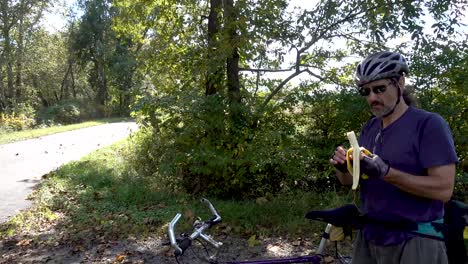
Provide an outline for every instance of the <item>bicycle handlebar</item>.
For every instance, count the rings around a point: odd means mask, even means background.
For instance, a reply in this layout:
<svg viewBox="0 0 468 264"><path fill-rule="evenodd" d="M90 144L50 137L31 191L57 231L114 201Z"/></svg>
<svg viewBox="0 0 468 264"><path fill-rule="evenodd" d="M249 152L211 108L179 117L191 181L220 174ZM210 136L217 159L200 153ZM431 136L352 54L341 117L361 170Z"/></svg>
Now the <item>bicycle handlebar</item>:
<svg viewBox="0 0 468 264"><path fill-rule="evenodd" d="M177 213L170 223L168 229L168 233L170 241L171 246L174 250L175 255L178 256L182 255L185 251L191 244L194 239L200 237L212 245L216 248L219 248L223 243L216 241L208 235L203 233L206 229L212 228L212 226L221 222L221 217L218 213L215 208L208 199L202 197L201 201L207 204L210 210L213 215L211 219L207 221L197 222L194 223L194 230L190 236L186 236L178 242L175 236L174 232L175 226L181 217L181 213Z"/></svg>
<svg viewBox="0 0 468 264"><path fill-rule="evenodd" d="M221 216L219 215L214 207L208 199L202 197L201 202L205 202L208 206L213 215L212 219L210 221L214 223L215 224L220 222L221 220Z"/></svg>

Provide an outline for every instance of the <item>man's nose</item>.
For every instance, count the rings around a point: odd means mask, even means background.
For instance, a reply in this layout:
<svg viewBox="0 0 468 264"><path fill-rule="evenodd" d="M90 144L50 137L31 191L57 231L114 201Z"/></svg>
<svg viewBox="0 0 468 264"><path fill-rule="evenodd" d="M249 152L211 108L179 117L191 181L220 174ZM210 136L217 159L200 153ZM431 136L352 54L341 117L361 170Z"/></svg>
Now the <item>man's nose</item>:
<svg viewBox="0 0 468 264"><path fill-rule="evenodd" d="M377 95L371 90L369 95L367 96L367 100L370 104L371 103L375 101L377 101Z"/></svg>

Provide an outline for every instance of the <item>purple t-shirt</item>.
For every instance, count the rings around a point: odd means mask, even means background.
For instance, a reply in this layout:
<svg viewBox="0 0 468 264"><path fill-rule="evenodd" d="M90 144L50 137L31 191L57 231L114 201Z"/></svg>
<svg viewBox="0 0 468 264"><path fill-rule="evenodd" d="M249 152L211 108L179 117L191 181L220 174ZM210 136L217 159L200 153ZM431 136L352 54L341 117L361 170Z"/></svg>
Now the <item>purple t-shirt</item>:
<svg viewBox="0 0 468 264"><path fill-rule="evenodd" d="M414 175L419 175L423 178L427 173L427 168L459 162L458 161L451 132L447 123L440 115L415 108L409 107L407 111L397 120L382 130L381 118L373 118L363 127L359 140L359 144L388 162L392 168ZM397 222L401 221L426 222L435 220L443 217L443 202L416 196L401 190L395 186L380 179L370 178L366 180L360 179L360 186L361 212L377 220ZM367 240L382 246L399 244L415 235L395 230L389 230L383 226L369 223L362 231Z"/></svg>

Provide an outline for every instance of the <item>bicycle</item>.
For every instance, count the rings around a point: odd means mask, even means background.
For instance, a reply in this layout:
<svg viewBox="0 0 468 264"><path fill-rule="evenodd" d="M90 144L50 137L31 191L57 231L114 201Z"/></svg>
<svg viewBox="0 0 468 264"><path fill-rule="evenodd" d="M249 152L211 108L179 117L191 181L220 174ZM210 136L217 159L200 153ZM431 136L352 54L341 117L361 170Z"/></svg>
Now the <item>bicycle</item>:
<svg viewBox="0 0 468 264"><path fill-rule="evenodd" d="M221 217L209 200L202 198L201 202L206 203L210 210L213 216L209 220L203 221L200 219L196 220L193 225L193 230L191 234L183 233L176 238L174 229L182 214L177 213L168 226L168 234L170 241L166 245L170 244L174 251L174 255L177 263L181 263L179 259L187 249L191 247L193 242L197 241L201 244L205 251L203 257L197 256L200 260L210 264L269 264L302 263L310 263L317 264L321 263L325 256L324 253L327 241L330 239L330 233L332 226L347 229L354 228L355 221L359 216L359 211L355 205L349 204L332 210L316 211L311 211L306 214L306 219L321 221L327 223L324 233L322 235L321 240L315 254L303 256L274 258L257 260L231 261L218 261L219 250L223 247L223 243L215 240L209 235L204 232L221 222ZM343 256L338 252L337 241L335 241L335 257L337 263L344 264L351 263L351 258L347 256ZM209 244L214 249L214 253L210 253L204 242Z"/></svg>

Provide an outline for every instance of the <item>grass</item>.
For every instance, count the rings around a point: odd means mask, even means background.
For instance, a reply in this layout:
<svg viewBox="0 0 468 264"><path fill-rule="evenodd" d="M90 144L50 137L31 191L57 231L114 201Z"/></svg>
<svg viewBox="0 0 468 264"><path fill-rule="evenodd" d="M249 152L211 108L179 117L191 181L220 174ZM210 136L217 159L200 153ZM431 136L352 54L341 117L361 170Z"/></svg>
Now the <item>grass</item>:
<svg viewBox="0 0 468 264"><path fill-rule="evenodd" d="M107 238L144 237L148 235L165 235L168 222L180 211L183 215L177 231L188 231L196 216L207 219L211 216L208 208L197 199L184 193L167 192L153 180L140 177L129 168L124 161L129 142L123 141L93 153L79 161L68 164L45 176L42 182L33 195L36 206L31 210L21 214L0 227L0 237L6 237L23 232L34 232L44 229L44 225L52 225L61 230L61 234L68 234L67 239L82 240L90 236ZM319 194L313 193L299 193L274 197L262 202L252 201L221 200L208 197L222 216L223 222L214 232L225 232L247 237L254 235L258 237L276 236L291 237L303 237L309 234L318 233L323 230L324 224L310 222L304 218L305 213L312 209L331 207L344 204L350 197L338 196L334 193Z"/></svg>
<svg viewBox="0 0 468 264"><path fill-rule="evenodd" d="M109 118L105 119L98 120L85 122L77 124L68 125L60 126L55 126L44 128L20 131L10 132L0 132L0 145L33 138L72 130L88 127L109 123L123 121L128 119L122 118Z"/></svg>

